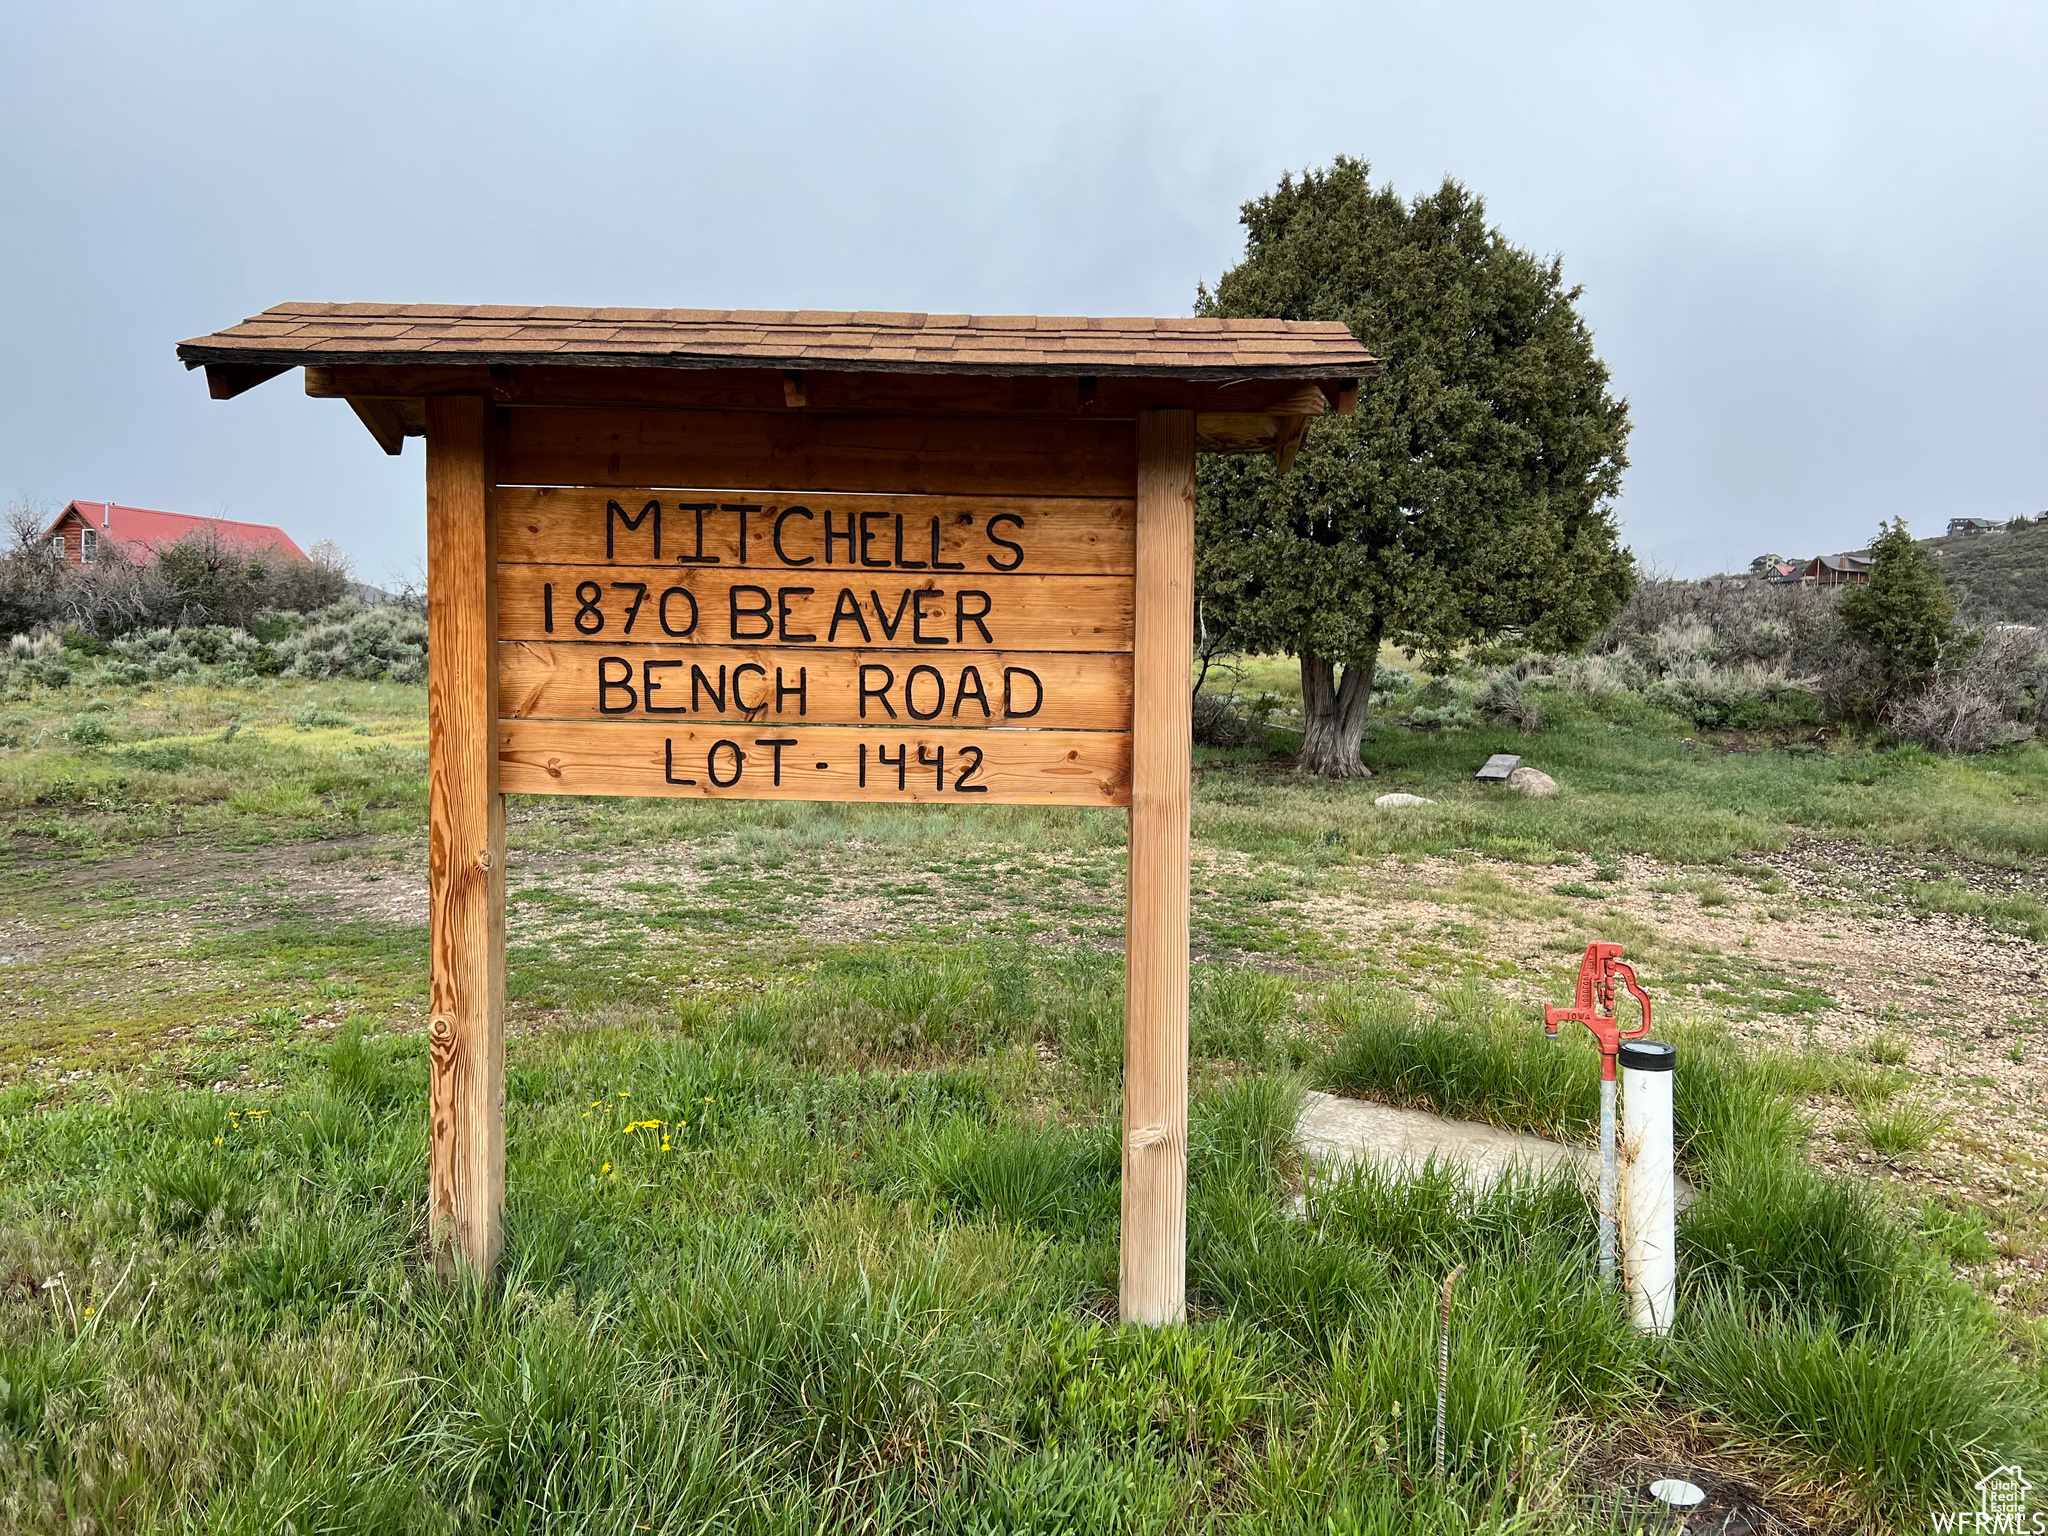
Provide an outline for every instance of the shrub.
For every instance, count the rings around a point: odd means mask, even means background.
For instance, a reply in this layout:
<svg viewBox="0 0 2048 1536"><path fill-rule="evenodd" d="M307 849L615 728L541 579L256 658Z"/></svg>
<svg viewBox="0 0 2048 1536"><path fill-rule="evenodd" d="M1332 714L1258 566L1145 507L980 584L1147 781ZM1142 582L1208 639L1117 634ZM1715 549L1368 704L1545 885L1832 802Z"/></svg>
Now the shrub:
<svg viewBox="0 0 2048 1536"><path fill-rule="evenodd" d="M1524 735L1534 735L1541 729L1543 718L1540 701L1525 691L1522 680L1514 671L1506 670L1492 674L1479 690L1475 700L1475 707L1479 715L1489 722L1512 726Z"/></svg>
<svg viewBox="0 0 2048 1536"><path fill-rule="evenodd" d="M1264 744L1264 722L1248 709L1234 693L1199 689L1194 694L1192 704L1193 740L1200 745L1221 748L1238 748Z"/></svg>
<svg viewBox="0 0 2048 1536"><path fill-rule="evenodd" d="M1698 661L1674 670L1645 688L1645 697L1685 716L1704 729L1760 729L1821 722L1824 713L1810 685L1753 661L1725 668Z"/></svg>
<svg viewBox="0 0 2048 1536"><path fill-rule="evenodd" d="M133 559L116 543L104 540L92 565L71 565L53 557L42 545L41 532L48 515L24 504L9 514L0 562L0 634L25 633L44 626L67 625L78 632L109 639L143 630L219 625L230 629L251 629L266 609L297 614L328 607L344 599L352 585L349 560L331 541L315 545L307 560L289 560L268 549L250 549L209 531L191 535L145 559Z"/></svg>
<svg viewBox="0 0 2048 1536"><path fill-rule="evenodd" d="M2008 720L1996 701L1964 681L1941 684L1920 695L1900 701L1890 710L1890 723L1904 737L1934 750L1955 754L1978 753L2032 738L2035 726Z"/></svg>
<svg viewBox="0 0 2048 1536"><path fill-rule="evenodd" d="M274 651L242 629L210 624L184 628L160 627L115 639L108 645L109 659L102 666L121 679L167 681L205 678L229 682L276 673L280 664Z"/></svg>
<svg viewBox="0 0 2048 1536"><path fill-rule="evenodd" d="M61 589L65 576L64 563L43 545L42 531L50 519L49 510L21 501L8 510L0 536L0 635L19 636L55 623L63 616Z"/></svg>
<svg viewBox="0 0 2048 1536"><path fill-rule="evenodd" d="M2034 736L2042 700L2048 697L2048 641L2037 628L1999 624L1973 637L1969 646L1953 646L1937 670L1933 686L1920 695L1907 697L1893 706L1889 722L1905 737L1933 749L1953 753L1973 753L2011 744Z"/></svg>
<svg viewBox="0 0 2048 1536"><path fill-rule="evenodd" d="M1606 687L1581 687L1593 696L1626 688L1647 694L1659 680L1665 685L1653 700L1686 715L1705 728L1753 728L1808 723L1858 707L1871 691L1872 665L1867 651L1844 630L1833 590L1725 579L1694 581L1657 579L1641 582L1617 618L1594 643L1588 661L1597 666L1609 657L1628 662L1620 673L1594 674Z"/></svg>
<svg viewBox="0 0 2048 1536"><path fill-rule="evenodd" d="M426 673L427 623L422 615L396 605L367 609L340 603L313 615L301 632L279 642L276 650L286 676L309 678L388 679L402 683L424 682Z"/></svg>
<svg viewBox="0 0 2048 1536"><path fill-rule="evenodd" d="M1477 689L1470 679L1449 675L1442 675L1431 678L1414 692L1406 721L1413 729L1465 729L1477 724L1479 715L1475 697Z"/></svg>

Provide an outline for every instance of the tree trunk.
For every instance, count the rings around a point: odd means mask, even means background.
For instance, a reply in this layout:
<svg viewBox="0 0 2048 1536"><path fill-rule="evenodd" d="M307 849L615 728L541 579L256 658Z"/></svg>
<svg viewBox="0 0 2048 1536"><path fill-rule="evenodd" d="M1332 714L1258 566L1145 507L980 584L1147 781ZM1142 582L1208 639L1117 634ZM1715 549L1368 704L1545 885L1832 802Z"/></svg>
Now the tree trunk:
<svg viewBox="0 0 2048 1536"><path fill-rule="evenodd" d="M1367 718L1377 652L1366 660L1345 662L1340 681L1335 661L1305 653L1300 656L1305 730L1297 767L1303 772L1338 779L1371 777L1371 771L1360 761L1359 748Z"/></svg>

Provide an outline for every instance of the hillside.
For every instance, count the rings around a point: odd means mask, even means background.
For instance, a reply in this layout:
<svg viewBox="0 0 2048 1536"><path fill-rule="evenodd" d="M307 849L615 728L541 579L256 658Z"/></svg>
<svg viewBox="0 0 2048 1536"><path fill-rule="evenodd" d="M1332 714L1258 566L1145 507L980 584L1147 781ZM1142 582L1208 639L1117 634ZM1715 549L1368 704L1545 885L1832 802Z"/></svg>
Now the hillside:
<svg viewBox="0 0 2048 1536"><path fill-rule="evenodd" d="M1944 577L1972 618L1994 618L2027 623L2048 623L2048 524L2031 523L2016 531L2001 530L1970 535L1945 536L1922 541L1941 557Z"/></svg>

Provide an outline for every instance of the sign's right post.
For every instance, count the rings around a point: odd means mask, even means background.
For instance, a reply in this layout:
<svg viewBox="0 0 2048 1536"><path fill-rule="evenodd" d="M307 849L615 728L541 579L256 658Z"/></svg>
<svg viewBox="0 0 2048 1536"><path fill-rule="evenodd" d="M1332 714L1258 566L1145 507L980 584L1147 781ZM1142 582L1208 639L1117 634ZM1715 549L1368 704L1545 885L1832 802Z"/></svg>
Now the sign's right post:
<svg viewBox="0 0 2048 1536"><path fill-rule="evenodd" d="M1187 1172L1191 729L1195 499L1195 416L1190 410L1141 411L1137 437L1132 753L1129 841L1120 1309L1124 1321L1157 1326L1184 1322Z"/></svg>

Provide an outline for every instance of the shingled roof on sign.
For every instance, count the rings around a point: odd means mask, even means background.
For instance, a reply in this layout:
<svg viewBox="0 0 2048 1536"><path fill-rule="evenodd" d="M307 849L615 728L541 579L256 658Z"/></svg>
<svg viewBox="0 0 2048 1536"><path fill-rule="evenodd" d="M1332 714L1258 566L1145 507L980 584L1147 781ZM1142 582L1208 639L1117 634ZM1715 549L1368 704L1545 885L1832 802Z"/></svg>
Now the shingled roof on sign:
<svg viewBox="0 0 2048 1536"><path fill-rule="evenodd" d="M1340 322L1223 318L975 316L881 312L735 311L482 306L293 303L279 305L226 330L184 341L177 352L187 366L238 364L262 368L356 364L532 364L704 368L733 366L994 375L1120 376L1219 380L1243 377L1320 379L1377 376L1381 367Z"/></svg>

